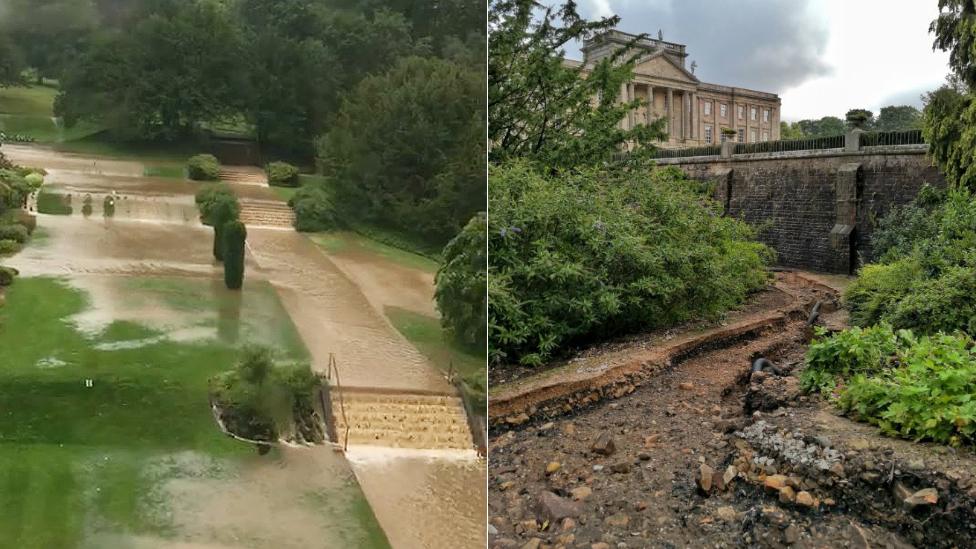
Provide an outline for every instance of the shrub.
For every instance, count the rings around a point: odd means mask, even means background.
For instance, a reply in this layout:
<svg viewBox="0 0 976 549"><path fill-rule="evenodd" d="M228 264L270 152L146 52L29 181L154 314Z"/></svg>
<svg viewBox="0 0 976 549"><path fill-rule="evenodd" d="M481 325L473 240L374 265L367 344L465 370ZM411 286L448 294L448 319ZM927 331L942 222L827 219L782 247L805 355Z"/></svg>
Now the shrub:
<svg viewBox="0 0 976 549"><path fill-rule="evenodd" d="M103 217L114 217L115 209L115 199L111 195L107 195L103 201Z"/></svg>
<svg viewBox="0 0 976 549"><path fill-rule="evenodd" d="M917 440L928 439L956 446L976 442L976 355L971 341L968 337L939 334L931 337L924 336L903 347L898 354L896 367L871 374L857 374L850 380L838 399L838 406L851 415L879 426L884 433Z"/></svg>
<svg viewBox="0 0 976 549"><path fill-rule="evenodd" d="M210 218L211 213L218 203L226 202L234 204L230 207L235 210L233 217L238 217L240 208L238 200L234 192L228 185L221 183L217 183L207 185L198 190L195 196L195 201L200 212L201 222L207 225L212 225Z"/></svg>
<svg viewBox="0 0 976 549"><path fill-rule="evenodd" d="M19 275L19 271L13 268L4 266L0 266L0 286L8 286L12 284L16 276Z"/></svg>
<svg viewBox="0 0 976 549"><path fill-rule="evenodd" d="M295 227L298 231L309 232L314 232L332 230L339 226L339 222L331 193L325 188L319 185L308 185L299 189L293 197L289 200L289 204L295 212Z"/></svg>
<svg viewBox="0 0 976 549"><path fill-rule="evenodd" d="M0 240L11 240L22 244L27 241L29 234L27 228L19 224L10 224L8 225L0 225Z"/></svg>
<svg viewBox="0 0 976 549"><path fill-rule="evenodd" d="M487 219L485 213L480 213L469 221L463 230L446 245L443 254L444 261L435 278L436 286L435 297L443 326L462 344L480 349L484 348L486 331L487 243Z"/></svg>
<svg viewBox="0 0 976 549"><path fill-rule="evenodd" d="M917 242L932 240L937 236L939 223L935 217L940 215L942 205L946 196L945 192L925 184L911 204L894 208L881 219L871 238L873 256L882 261L892 261L910 254Z"/></svg>
<svg viewBox="0 0 976 549"><path fill-rule="evenodd" d="M823 391L832 390L836 377L848 377L855 373L873 373L887 367L904 341L910 340L910 335L904 332L896 334L890 325L882 324L864 329L855 327L828 337L823 329L818 329L818 338L811 343L806 355L806 367L800 376L801 386L806 391Z"/></svg>
<svg viewBox="0 0 976 549"><path fill-rule="evenodd" d="M58 193L51 193L41 190L37 196L37 212L52 215L71 215L73 212L70 195L66 195Z"/></svg>
<svg viewBox="0 0 976 549"><path fill-rule="evenodd" d="M555 175L541 175L522 162L493 168L490 173L488 231L489 288L488 309L490 357L493 362L516 361L529 365L542 363L561 348L669 325L700 317L715 317L742 302L748 293L766 286L769 276L765 268L773 254L766 246L752 241L753 231L745 223L722 216L719 204L696 194L678 170L602 171L596 168Z"/></svg>
<svg viewBox="0 0 976 549"><path fill-rule="evenodd" d="M5 239L0 239L0 255L8 255L16 253L20 251L23 246L15 240Z"/></svg>
<svg viewBox="0 0 976 549"><path fill-rule="evenodd" d="M299 172L298 168L288 163L276 161L269 163L266 167L266 171L268 178L269 184L274 186L297 187L299 182L298 179Z"/></svg>
<svg viewBox="0 0 976 549"><path fill-rule="evenodd" d="M222 233L223 243L224 275L225 284L228 289L240 289L243 283L245 251L246 229L244 224L236 220L225 223Z"/></svg>
<svg viewBox="0 0 976 549"><path fill-rule="evenodd" d="M32 189L36 191L38 189L43 185L44 180L44 176L40 173L33 171L24 176L24 179Z"/></svg>
<svg viewBox="0 0 976 549"><path fill-rule="evenodd" d="M215 181L219 180L220 165L216 157L210 154L199 154L190 158L187 163L187 173L189 178L193 180L204 181Z"/></svg>

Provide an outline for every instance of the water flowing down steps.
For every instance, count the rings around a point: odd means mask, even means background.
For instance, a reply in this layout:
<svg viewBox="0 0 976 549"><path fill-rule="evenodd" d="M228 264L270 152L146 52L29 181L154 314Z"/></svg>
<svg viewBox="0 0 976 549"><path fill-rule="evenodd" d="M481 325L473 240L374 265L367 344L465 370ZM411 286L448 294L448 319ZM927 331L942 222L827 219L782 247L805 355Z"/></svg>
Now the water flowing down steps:
<svg viewBox="0 0 976 549"><path fill-rule="evenodd" d="M339 444L381 446L395 448L450 450L469 450L475 448L464 407L460 397L453 395L408 393L345 388L332 392L331 404Z"/></svg>
<svg viewBox="0 0 976 549"><path fill-rule="evenodd" d="M253 166L230 166L224 165L220 168L219 175L219 179L224 182L249 185L255 185L266 186L268 182L266 173L261 168Z"/></svg>
<svg viewBox="0 0 976 549"><path fill-rule="evenodd" d="M240 199L241 206L240 219L245 225L272 228L293 228L295 219L294 211L284 202L266 200Z"/></svg>

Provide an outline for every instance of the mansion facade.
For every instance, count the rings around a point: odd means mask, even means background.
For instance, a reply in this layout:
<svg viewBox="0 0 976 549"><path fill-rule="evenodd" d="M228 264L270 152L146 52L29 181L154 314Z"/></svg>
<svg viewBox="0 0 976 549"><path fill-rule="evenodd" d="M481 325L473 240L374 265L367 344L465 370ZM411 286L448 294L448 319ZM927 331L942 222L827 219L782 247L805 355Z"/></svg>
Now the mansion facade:
<svg viewBox="0 0 976 549"><path fill-rule="evenodd" d="M640 107L632 111L620 123L626 130L640 124L648 124L662 117L666 120L667 141L660 143L660 147L679 148L717 144L727 139L722 130L728 127L736 132L730 139L747 143L780 139L780 98L777 94L702 82L685 65L687 54L685 45L652 39L642 39L634 46L639 50L633 80L621 85L620 102L640 101ZM582 48L584 62L567 61L573 66L588 65L607 57L631 43L637 36L613 30L587 41Z"/></svg>

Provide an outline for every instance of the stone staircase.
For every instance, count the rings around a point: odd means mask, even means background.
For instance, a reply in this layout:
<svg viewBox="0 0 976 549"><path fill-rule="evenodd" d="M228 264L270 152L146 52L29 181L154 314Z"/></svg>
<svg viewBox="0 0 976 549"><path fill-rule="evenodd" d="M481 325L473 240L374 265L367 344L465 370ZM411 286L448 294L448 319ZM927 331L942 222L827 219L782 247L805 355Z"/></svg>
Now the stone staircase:
<svg viewBox="0 0 976 549"><path fill-rule="evenodd" d="M471 450L474 446L465 411L460 397L452 395L435 395L351 390L347 388L341 391L341 400L338 389L332 393L331 405L336 424L336 431L340 444L381 446L394 448ZM349 426L348 437L346 442L346 420Z"/></svg>
<svg viewBox="0 0 976 549"><path fill-rule="evenodd" d="M241 208L240 219L246 226L282 228L293 229L295 218L294 212L285 202L248 199L240 199Z"/></svg>
<svg viewBox="0 0 976 549"><path fill-rule="evenodd" d="M225 182L249 185L259 185L264 186L268 185L266 173L260 168L253 166L221 166L219 174L220 180Z"/></svg>

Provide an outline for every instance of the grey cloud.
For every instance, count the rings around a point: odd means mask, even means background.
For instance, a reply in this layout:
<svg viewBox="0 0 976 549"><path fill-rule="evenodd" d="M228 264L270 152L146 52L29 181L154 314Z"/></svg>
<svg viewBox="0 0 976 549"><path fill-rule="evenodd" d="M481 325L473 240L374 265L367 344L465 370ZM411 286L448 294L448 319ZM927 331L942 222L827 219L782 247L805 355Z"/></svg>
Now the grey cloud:
<svg viewBox="0 0 976 549"><path fill-rule="evenodd" d="M883 106L896 105L896 106L905 105L909 105L921 109L923 105L921 96L926 93L935 90L945 82L935 82L927 85L894 93L886 97L877 105L878 109Z"/></svg>
<svg viewBox="0 0 976 549"><path fill-rule="evenodd" d="M647 33L655 38L660 28L666 40L686 44L689 64L693 60L697 62L696 76L707 82L744 87L779 93L810 79L830 74L831 68L822 59L829 35L825 20L809 16L810 0L745 0L727 1L705 0L678 0L645 2L621 0L606 0L612 11L621 17L620 30L633 33ZM588 17L598 17L602 0L581 0L581 12ZM579 52L570 52L577 58Z"/></svg>

